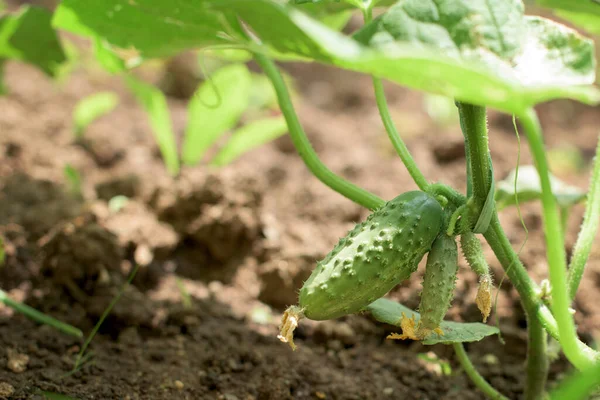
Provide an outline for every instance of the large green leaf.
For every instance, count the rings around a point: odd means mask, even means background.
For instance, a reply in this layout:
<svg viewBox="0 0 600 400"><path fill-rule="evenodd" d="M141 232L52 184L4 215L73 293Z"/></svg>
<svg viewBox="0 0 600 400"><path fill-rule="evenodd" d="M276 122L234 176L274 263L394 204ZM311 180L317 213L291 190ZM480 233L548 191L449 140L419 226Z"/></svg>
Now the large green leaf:
<svg viewBox="0 0 600 400"><path fill-rule="evenodd" d="M479 323L460 323L447 321L443 321L440 326L444 334L432 333L422 343L426 345L431 345L440 343L447 344L463 342L472 342L479 341L486 337L499 333L499 330L495 327ZM405 316L409 318L414 317L416 324L420 318L420 314L396 302L383 298L377 300L369 305L366 310L370 312L377 321L400 327L400 320Z"/></svg>
<svg viewBox="0 0 600 400"><path fill-rule="evenodd" d="M211 75L210 80L200 86L189 103L188 108L188 123L183 150L183 161L189 165L196 164L202 157L208 148L224 133L235 126L248 105L252 81L252 77L247 67L243 64L234 64L222 68Z"/></svg>
<svg viewBox="0 0 600 400"><path fill-rule="evenodd" d="M519 0L492 1L486 0L439 0L435 1L405 0L397 3L385 13L370 23L355 35L356 39L365 44L380 46L399 41L441 50L448 55L457 57L461 54L467 54L475 52L489 51L503 59L511 59L519 50L524 31L523 3Z"/></svg>
<svg viewBox="0 0 600 400"><path fill-rule="evenodd" d="M287 132L287 125L285 119L281 116L273 118L267 118L254 121L242 127L236 131L211 162L211 164L221 166L228 164L245 153L281 136Z"/></svg>
<svg viewBox="0 0 600 400"><path fill-rule="evenodd" d="M406 0L399 3L354 35L360 42L385 49L387 45L401 42L439 50L452 57L463 59L470 62L475 61L489 68L507 79L515 79L525 86L550 85L580 85L593 83L595 78L594 46L592 42L567 27L544 18L524 16L522 2L518 0L491 2L484 0L442 0L435 3L416 0Z"/></svg>
<svg viewBox="0 0 600 400"><path fill-rule="evenodd" d="M437 0L448 24L448 35L454 44L459 44L459 56L422 43L396 41L386 44L384 51L374 43L364 44L345 36L299 10L302 6L291 6L272 0L199 0L192 6L184 0L109 0L94 2L86 0L64 0L56 13L55 26L91 36L96 35L116 46L127 48L134 47L144 55L169 54L183 49L226 43L244 44L226 33L235 35L235 21L224 17L236 13L273 51L273 57L319 62L374 75L412 88L443 95L467 102L518 114L538 103L557 98L571 98L588 103L600 102L600 92L591 86L572 85L588 83L595 73L582 63L570 64L560 57L566 54L572 56L574 51L566 51L576 37L570 33L562 40L553 40L553 46L560 42L565 48L550 47L544 56L522 53L526 47L541 51L539 46L524 46L523 34L534 30L527 24L519 29L516 22L523 18L519 3L515 0L501 2L456 0ZM523 71L561 70L555 66L560 62L569 73L568 87L563 77L539 73L552 81L524 81L523 77L537 75ZM592 44L580 37L573 48L586 51ZM424 8L431 2L421 1L414 6ZM463 19L465 6L472 13ZM517 60L521 69L511 68ZM484 43L483 47L474 47L478 41ZM429 32L425 35L430 43L432 39ZM537 43L547 44L541 37ZM417 24L415 29L420 30L422 25Z"/></svg>
<svg viewBox="0 0 600 400"><path fill-rule="evenodd" d="M26 62L36 66L50 76L54 76L59 72L59 68L66 58L56 33L52 28L50 23L52 17L49 11L35 7L23 7L15 14L3 16L0 20L0 59L14 59Z"/></svg>
<svg viewBox="0 0 600 400"><path fill-rule="evenodd" d="M296 9L266 0L257 0L250 2L242 0L225 0L214 6L236 11L264 42L286 58L311 59L356 71L368 73L414 88L455 98L462 101L480 105L487 105L507 112L519 114L537 103L563 97L590 103L600 102L600 92L595 88L588 86L565 86L564 80L557 79L550 82L528 82L521 80L519 70L514 70L510 62L503 61L492 49L496 49L504 58L514 53L514 45L508 46L503 34L489 27L489 32L479 27L483 35L491 36L496 31L496 39L489 39L489 49L456 47L460 54L449 54L422 43L396 41L392 43L386 42L383 50L372 47L382 43L377 41L369 47L329 29ZM544 62L551 58L556 63L565 52L554 49L547 49L550 54L544 57L515 53L514 59L531 69L548 67ZM594 70L586 63L580 70L570 71L573 76L579 76L581 84L590 83L594 76ZM579 42L585 45L586 50L592 46L591 42L578 36ZM504 19L520 14L514 10L506 13L507 17L498 21L508 24ZM569 47L573 32L569 31L569 39L562 42ZM360 32L356 37L363 39L370 36ZM274 20L279 21L275 25L268 22ZM499 43L504 41L505 51ZM531 30L527 25L525 31Z"/></svg>
<svg viewBox="0 0 600 400"><path fill-rule="evenodd" d="M171 119L165 95L157 88L151 85L141 81L131 76L126 76L126 83L148 115L155 139L160 150L165 164L169 172L173 175L177 175L179 171L179 161L175 136L173 131Z"/></svg>
<svg viewBox="0 0 600 400"><path fill-rule="evenodd" d="M554 9L556 14L560 17L569 21L592 33L600 34L600 2L593 0L580 0L576 1L570 0L537 0L536 2L542 6Z"/></svg>
<svg viewBox="0 0 600 400"><path fill-rule="evenodd" d="M228 43L224 38L226 27L222 15L210 11L206 8L207 0L190 1L186 0L104 0L100 1L80 0L63 0L55 12L53 23L55 27L81 35L91 37L99 36L116 46L125 49L135 49L146 57L171 55L190 48Z"/></svg>
<svg viewBox="0 0 600 400"><path fill-rule="evenodd" d="M533 165L527 165L519 168L517 176L516 170L511 171L505 179L497 183L495 196L497 208L501 209L510 205L516 205L515 195L518 196L519 203L541 199L542 195L542 191L538 171ZM571 186L551 175L550 178L553 193L559 205L566 208L572 206L586 198L586 193L577 187ZM516 177L516 192L515 189L515 175Z"/></svg>

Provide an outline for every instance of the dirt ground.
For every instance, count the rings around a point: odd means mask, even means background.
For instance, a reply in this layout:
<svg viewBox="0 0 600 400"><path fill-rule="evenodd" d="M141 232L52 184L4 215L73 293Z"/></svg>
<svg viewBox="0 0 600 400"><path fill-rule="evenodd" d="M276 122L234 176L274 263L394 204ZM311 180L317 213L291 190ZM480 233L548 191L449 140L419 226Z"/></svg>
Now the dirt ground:
<svg viewBox="0 0 600 400"><path fill-rule="evenodd" d="M6 243L7 260L0 270L0 286L13 297L88 333L123 285L134 264L141 264L140 270L90 345L91 356L77 372L71 372L83 341L31 321L5 307L0 309L0 398L42 399L41 391L60 393L80 399L374 399L483 399L466 377L448 347L384 340L393 328L373 322L366 314L323 323L303 322L297 332L297 352L276 340L278 320L285 306L295 303L297 290L319 260L367 211L328 189L307 171L287 136L250 153L222 170L201 166L186 168L176 180L167 175L144 114L117 78L79 68L66 81L56 84L32 68L8 62L5 78L10 94L0 99L0 231ZM387 199L415 188L384 134L368 78L315 65L287 65L299 91L295 100L301 120L317 152L332 170ZM430 180L444 182L464 191L464 151L457 121L427 115L424 95L389 85L388 95L394 118L419 166ZM519 398L522 389L526 323L514 288L505 280L489 324L499 323L504 343L494 336L466 348L485 377L509 398ZM600 125L600 110L560 101L539 108L558 176L585 189ZM591 344L600 333L600 251L595 248L576 302L580 335ZM89 127L84 144L73 141L71 112L78 99L101 90L115 90L122 99L118 108ZM491 145L497 179L502 179L516 164L517 144L510 116L490 113ZM538 282L548 275L539 206L531 203L521 207L530 234L520 257ZM475 304L476 276L462 264L453 307L446 318L459 321L481 321ZM168 97L177 134L185 129L186 83L152 71L167 92L181 95ZM389 295L409 306L417 307L423 269ZM500 217L516 249L527 238L514 210L507 208ZM83 176L83 198L72 193L62 171L68 163ZM580 169L559 162L562 149L574 147L584 162ZM572 248L583 211L578 205L570 218L567 245ZM551 366L551 381L566 372L566 364L561 357ZM502 268L487 251L497 282L503 278ZM121 210L108 200L120 194L130 200ZM524 144L522 158L524 165L531 160Z"/></svg>

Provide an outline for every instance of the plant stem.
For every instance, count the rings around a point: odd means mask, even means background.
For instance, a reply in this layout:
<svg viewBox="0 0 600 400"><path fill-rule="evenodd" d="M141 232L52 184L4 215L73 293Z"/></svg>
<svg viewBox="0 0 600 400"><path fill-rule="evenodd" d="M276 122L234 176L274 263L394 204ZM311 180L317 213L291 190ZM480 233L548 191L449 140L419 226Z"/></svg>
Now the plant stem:
<svg viewBox="0 0 600 400"><path fill-rule="evenodd" d="M419 188L423 191L427 191L429 184L424 176L419 169L397 130L391 117L385 95L384 88L382 82L379 78L372 77L372 80L377 104L381 118L389 138L394 148L413 179Z"/></svg>
<svg viewBox="0 0 600 400"><path fill-rule="evenodd" d="M81 330L68 324L62 322L52 317L48 316L33 308L10 298L4 291L0 290L0 302L31 319L41 324L48 325L62 332L79 338L83 337L83 334Z"/></svg>
<svg viewBox="0 0 600 400"><path fill-rule="evenodd" d="M467 159L469 163L468 168L472 186L473 197L478 211L481 210L488 196L490 188L490 175L491 167L489 155L487 121L485 107L471 105L459 102L457 104L459 111L461 128L465 137L467 145Z"/></svg>
<svg viewBox="0 0 600 400"><path fill-rule="evenodd" d="M320 180L332 189L353 201L369 209L373 210L382 206L386 202L377 196L351 183L329 170L321 161L311 145L301 125L292 103L285 83L279 71L274 62L264 55L258 53L254 53L255 60L265 73L274 87L280 108L287 123L291 139L297 151L311 172Z"/></svg>
<svg viewBox="0 0 600 400"><path fill-rule="evenodd" d="M472 363L467 354L462 343L454 343L453 346L455 353L460 364L475 386L481 390L485 395L492 399L503 400L508 400L508 398L504 396L494 388L481 376Z"/></svg>
<svg viewBox="0 0 600 400"><path fill-rule="evenodd" d="M487 134L486 111L484 107L473 106L462 103L458 103L462 131L466 139L468 158L471 168L472 189L477 218L481 218L481 213L490 213L483 217L488 219L490 226L483 230L484 233L501 229L495 209L482 210L491 207L486 202L492 189L492 167ZM546 333L533 311L534 304L526 304L528 322L528 337L527 376L525 390L527 400L535 400L543 398L548 365L546 349ZM522 301L530 301L538 299L537 293L533 286L525 284L531 280L525 270L521 268L513 270L518 273L520 279L511 280L516 287L521 286L520 295L526 297ZM507 269L507 275L512 268L512 263L519 258L513 256ZM511 253L513 247L508 243ZM472 221L467 221L470 227Z"/></svg>
<svg viewBox="0 0 600 400"><path fill-rule="evenodd" d="M586 208L582 225L573 251L573 255L569 267L568 281L570 300L574 299L584 271L598 228L600 221L600 137L599 139L588 192Z"/></svg>
<svg viewBox="0 0 600 400"><path fill-rule="evenodd" d="M549 275L552 292L552 310L558 324L559 340L565 354L569 361L579 369L589 367L592 363L580 349L573 319L569 309L570 299L568 291L566 275L566 255L562 233L560 214L551 186L547 161L541 131L540 123L534 110L532 108L521 117L528 139L535 165L539 175L542 189L542 198L544 225L546 240L546 248L549 267Z"/></svg>
<svg viewBox="0 0 600 400"><path fill-rule="evenodd" d="M524 400L539 400L544 399L549 363L547 353L547 334L542 325L535 315L527 318L528 341L526 371L527 375Z"/></svg>
<svg viewBox="0 0 600 400"><path fill-rule="evenodd" d="M559 341L559 332L557 323L549 309L544 305L539 296L540 290L538 287L531 279L523 265L518 258L517 254L513 249L501 226L496 211L491 222L490 227L484 236L494 253L496 257L500 262L507 275L519 294L520 299L528 318L536 317L551 336ZM586 345L582 342L578 340L577 344L580 350L590 362L600 361L600 354Z"/></svg>
<svg viewBox="0 0 600 400"><path fill-rule="evenodd" d="M413 179L419 188L423 191L427 191L429 184L424 176L419 169L397 130L390 114L382 81L378 78L372 75L372 81L377 104L381 118L389 138L394 148ZM365 24L372 20L372 6L370 5L363 9L363 16Z"/></svg>

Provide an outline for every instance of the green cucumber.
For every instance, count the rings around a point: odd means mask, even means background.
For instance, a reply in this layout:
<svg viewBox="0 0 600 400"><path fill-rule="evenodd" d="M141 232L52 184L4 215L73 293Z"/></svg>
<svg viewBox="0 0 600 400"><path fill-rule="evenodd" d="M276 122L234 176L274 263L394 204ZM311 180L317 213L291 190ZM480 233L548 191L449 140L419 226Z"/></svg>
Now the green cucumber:
<svg viewBox="0 0 600 400"><path fill-rule="evenodd" d="M449 236L443 231L435 240L428 255L425 273L423 280L423 289L419 306L419 310L421 317L416 335L418 340L426 338L431 332L436 331L441 334L439 327L446 313L450 307L455 286L458 269L458 251L456 242L454 237Z"/></svg>
<svg viewBox="0 0 600 400"><path fill-rule="evenodd" d="M358 312L377 299L383 296L399 283L407 279L417 268L419 262L430 249L442 226L443 214L442 206L431 196L421 191L411 191L403 194L388 202L369 216L367 220L355 226L317 266L300 291L299 298L299 308L305 317L315 320L327 320Z"/></svg>
<svg viewBox="0 0 600 400"><path fill-rule="evenodd" d="M479 286L476 299L476 303L483 316L483 322L486 322L491 312L492 302L492 295L493 281L489 270L489 266L486 261L480 241L472 232L466 232L461 235L461 248L464 256L472 270L479 276Z"/></svg>

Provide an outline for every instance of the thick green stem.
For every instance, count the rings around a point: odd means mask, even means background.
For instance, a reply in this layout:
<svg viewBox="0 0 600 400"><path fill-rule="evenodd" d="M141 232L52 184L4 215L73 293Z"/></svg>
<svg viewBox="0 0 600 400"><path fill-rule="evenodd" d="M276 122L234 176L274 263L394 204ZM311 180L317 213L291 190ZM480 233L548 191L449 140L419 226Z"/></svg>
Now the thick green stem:
<svg viewBox="0 0 600 400"><path fill-rule="evenodd" d="M380 79L372 76L373 85L377 104L381 118L389 138L394 148L413 179L419 188L423 191L427 191L429 185L426 179L419 169L396 128L390 114L386 99L383 85Z"/></svg>
<svg viewBox="0 0 600 400"><path fill-rule="evenodd" d="M467 143L468 168L470 175L473 196L478 212L481 210L488 196L491 184L490 179L490 174L491 168L489 154L486 108L463 103L457 103L459 111L461 127Z"/></svg>
<svg viewBox="0 0 600 400"><path fill-rule="evenodd" d="M472 363L467 354L462 343L454 343L453 346L455 353L460 364L475 386L491 399L500 400L508 400L508 398L504 396L489 384L478 372Z"/></svg>
<svg viewBox="0 0 600 400"><path fill-rule="evenodd" d="M573 251L573 255L570 263L568 279L569 293L571 300L574 299L582 277L598 228L600 221L600 139L599 139L587 197L587 202L583 222Z"/></svg>
<svg viewBox="0 0 600 400"><path fill-rule="evenodd" d="M549 266L549 275L552 292L552 310L558 324L559 340L565 354L569 361L579 369L589 367L592 363L579 346L573 318L569 310L570 300L567 284L566 273L566 255L562 233L560 214L551 186L547 161L541 132L541 127L535 111L531 109L521 117L528 139L531 151L540 179L542 190L542 202L547 258Z"/></svg>
<svg viewBox="0 0 600 400"><path fill-rule="evenodd" d="M340 177L327 168L321 161L312 147L301 125L292 103L285 83L279 71L273 61L261 54L255 53L254 58L270 80L276 92L280 108L286 120L292 141L297 151L307 166L314 175L325 184L340 194L361 205L372 210L379 208L386 202L377 196L351 183Z"/></svg>
<svg viewBox="0 0 600 400"><path fill-rule="evenodd" d="M488 142L486 112L485 108L459 103L458 105L463 133L467 141L467 151L469 158L472 183L473 199L478 218L482 219L481 212L486 213L486 218L490 225L494 223L499 224L495 210L487 204L492 186L492 166ZM546 349L546 334L536 316L532 311L535 305L531 304L526 307L529 324L528 335L527 379L525 391L527 400L539 399L543 398L548 364ZM537 300L538 296L532 285L523 284L522 280L514 280L515 286L523 285L519 293L527 291L524 295L528 298L521 301ZM486 233L497 228L486 227L482 232ZM523 268L521 272L528 278L526 282L530 280Z"/></svg>
<svg viewBox="0 0 600 400"><path fill-rule="evenodd" d="M528 331L527 366L527 376L524 400L542 400L545 396L545 387L547 379L548 369L549 365L547 353L547 334L542 325L534 314L527 319L528 323L527 327Z"/></svg>

